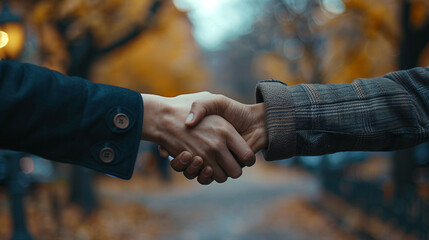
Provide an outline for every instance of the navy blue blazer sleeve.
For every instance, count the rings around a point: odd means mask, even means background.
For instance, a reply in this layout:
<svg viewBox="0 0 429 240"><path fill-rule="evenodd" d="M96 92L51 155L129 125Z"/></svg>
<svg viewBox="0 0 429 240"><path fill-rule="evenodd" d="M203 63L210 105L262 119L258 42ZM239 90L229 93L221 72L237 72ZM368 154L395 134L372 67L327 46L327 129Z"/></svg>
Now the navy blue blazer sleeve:
<svg viewBox="0 0 429 240"><path fill-rule="evenodd" d="M77 77L69 77L57 72L34 65L2 60L0 66L0 148L28 152L52 160L80 165L124 179L129 179L132 174L141 136L143 113L143 103L140 93L127 89L101 84L95 84Z"/></svg>

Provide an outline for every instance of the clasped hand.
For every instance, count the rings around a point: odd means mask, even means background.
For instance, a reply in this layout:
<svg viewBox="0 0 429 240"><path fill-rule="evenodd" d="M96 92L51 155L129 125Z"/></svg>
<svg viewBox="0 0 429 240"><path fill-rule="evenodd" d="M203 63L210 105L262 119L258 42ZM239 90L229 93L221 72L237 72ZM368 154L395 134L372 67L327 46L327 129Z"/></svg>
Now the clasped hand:
<svg viewBox="0 0 429 240"><path fill-rule="evenodd" d="M160 154L165 157L170 155L176 158L170 164L175 170L183 173L189 179L197 178L198 182L202 184L209 184L214 180L220 183L227 181L227 177L236 178L240 177L242 173L242 166L252 166L255 162L255 153L265 146L267 142L267 137L265 123L265 110L263 104L245 105L221 95L213 94L206 92L192 94L182 95L171 98L167 98L154 95L142 94L144 105L144 112L142 132L142 138L160 144Z"/></svg>

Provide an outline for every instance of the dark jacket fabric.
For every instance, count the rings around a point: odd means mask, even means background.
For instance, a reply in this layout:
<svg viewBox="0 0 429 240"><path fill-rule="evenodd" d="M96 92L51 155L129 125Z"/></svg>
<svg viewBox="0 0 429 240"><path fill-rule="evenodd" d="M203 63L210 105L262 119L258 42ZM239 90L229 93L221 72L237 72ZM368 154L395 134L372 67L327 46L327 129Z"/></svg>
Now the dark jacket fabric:
<svg viewBox="0 0 429 240"><path fill-rule="evenodd" d="M383 77L368 79L358 79L350 84L343 83L335 84L302 84L290 87L282 82L274 80L261 81L257 85L256 92L257 102L265 102L268 137L268 146L264 151L266 160L274 160L303 155L319 155L343 151L382 151L395 150L410 147L429 140L429 67L389 73Z"/></svg>
<svg viewBox="0 0 429 240"><path fill-rule="evenodd" d="M4 60L0 62L0 148L26 152L34 154L52 160L84 166L107 174L126 179L131 178L141 136L143 109L143 103L140 93L127 89L101 84L95 84L77 77L69 77L54 71L33 65ZM125 115L129 121L127 128L118 128L114 123L114 117L120 114ZM110 161L103 161L103 149L110 149Z"/></svg>

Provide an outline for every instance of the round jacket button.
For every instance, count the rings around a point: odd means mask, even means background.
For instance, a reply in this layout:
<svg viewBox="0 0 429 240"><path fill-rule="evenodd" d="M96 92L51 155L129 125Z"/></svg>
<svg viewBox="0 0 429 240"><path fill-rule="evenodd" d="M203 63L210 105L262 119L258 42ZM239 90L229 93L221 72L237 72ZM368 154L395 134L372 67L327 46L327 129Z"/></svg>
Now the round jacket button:
<svg viewBox="0 0 429 240"><path fill-rule="evenodd" d="M129 119L127 115L123 113L119 113L115 115L113 119L113 122L116 127L122 130L122 129L126 129L129 125Z"/></svg>
<svg viewBox="0 0 429 240"><path fill-rule="evenodd" d="M115 156L115 153L113 149L108 147L104 147L106 148L101 149L99 155L100 160L105 163L109 163L113 161Z"/></svg>

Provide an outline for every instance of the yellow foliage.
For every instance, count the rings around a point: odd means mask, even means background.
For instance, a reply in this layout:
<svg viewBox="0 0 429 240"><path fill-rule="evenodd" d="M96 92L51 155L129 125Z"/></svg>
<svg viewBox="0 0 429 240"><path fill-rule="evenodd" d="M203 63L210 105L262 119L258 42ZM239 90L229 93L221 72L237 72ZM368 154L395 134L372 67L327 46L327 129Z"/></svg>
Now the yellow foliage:
<svg viewBox="0 0 429 240"><path fill-rule="evenodd" d="M332 19L327 25L330 30L336 33L328 35L328 42L326 60L323 65L323 74L325 79L330 82L350 82L357 78L366 78L379 76L396 69L396 65L399 45L400 35L398 5L395 1L391 0L378 1L362 0L349 0L345 2L347 12ZM354 31L356 35L349 34Z"/></svg>
<svg viewBox="0 0 429 240"><path fill-rule="evenodd" d="M418 29L425 25L428 21L429 11L429 5L428 1L416 0L418 1L413 1L411 5L410 22L412 26L416 29Z"/></svg>
<svg viewBox="0 0 429 240"><path fill-rule="evenodd" d="M163 1L152 22L146 22L151 7L154 1L149 0L67 0L61 1L44 0L35 2L26 8L29 12L25 14L39 36L43 54L43 65L65 72L69 64L69 54L67 50L67 42L74 41L89 32L93 37L93 47L102 49L115 43L127 36L136 29L147 27L143 32L133 40L109 53L98 58L91 68L90 79L95 82L104 83L126 87L139 91L171 96L204 89L204 84L209 76L202 62L202 57L191 33L192 27L186 14L177 10L171 0ZM66 19L71 21L64 35L58 32L57 23Z"/></svg>
<svg viewBox="0 0 429 240"><path fill-rule="evenodd" d="M178 11L173 4L164 5L156 26L148 31L141 35L131 43L109 54L105 57L96 62L90 78L96 82L101 82L125 87L142 91L154 93L166 96L173 96L183 93L196 91L204 89L204 83L208 76L201 62L201 57L191 33L191 26L185 14Z"/></svg>
<svg viewBox="0 0 429 240"><path fill-rule="evenodd" d="M397 43L398 37L400 33L399 24L399 6L398 1L394 0L383 0L379 1L363 0L346 0L345 3L347 11L347 13L339 17L338 19L346 20L344 19L351 16L348 13L352 13L362 15L361 22L363 29L367 36L373 36L373 32L380 32L393 43Z"/></svg>
<svg viewBox="0 0 429 240"><path fill-rule="evenodd" d="M149 8L153 1L147 0L109 0L105 1L97 0L68 0L59 2L57 6L59 10L57 14L59 19L64 19L69 18L76 19L73 23L73 27L66 37L73 39L79 37L79 34L89 31L93 34L98 47L105 47L117 41L126 35L137 26L144 24L145 17L149 14Z"/></svg>
<svg viewBox="0 0 429 240"><path fill-rule="evenodd" d="M290 76L293 75L289 70L287 62L282 57L277 54L273 52L264 52L255 57L252 68L256 69L259 79L271 79L271 78L285 82L289 85L294 85L298 83L295 78L291 78Z"/></svg>
<svg viewBox="0 0 429 240"><path fill-rule="evenodd" d="M381 76L388 72L394 71L397 66L397 53L392 45L381 35L377 34L374 38L364 38L355 45L349 46L346 39L335 39L328 45L327 54L327 58L330 59L323 68L324 75L326 79L333 83L346 82L350 82L357 78L365 78Z"/></svg>
<svg viewBox="0 0 429 240"><path fill-rule="evenodd" d="M338 15L330 15L320 10L315 9L313 18L322 19L311 25L312 34L321 36L326 41L322 56L315 51L311 43L305 43L303 56L297 60L289 60L281 54L281 50L276 53L264 53L256 56L254 65L257 72L262 78L272 77L284 81L292 85L298 83L309 83L322 80L326 82L350 82L357 78L367 78L379 76L396 69L399 45L401 40L400 11L400 2L395 0L344 0L345 12ZM294 21L280 21L276 22L284 29L283 35L285 40L291 37L291 32L299 38L299 20ZM285 11L277 14L287 15L291 12Z"/></svg>

